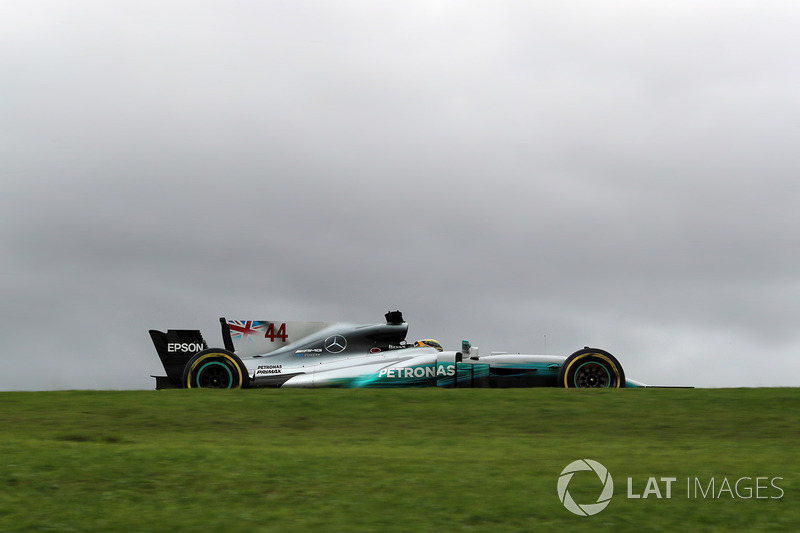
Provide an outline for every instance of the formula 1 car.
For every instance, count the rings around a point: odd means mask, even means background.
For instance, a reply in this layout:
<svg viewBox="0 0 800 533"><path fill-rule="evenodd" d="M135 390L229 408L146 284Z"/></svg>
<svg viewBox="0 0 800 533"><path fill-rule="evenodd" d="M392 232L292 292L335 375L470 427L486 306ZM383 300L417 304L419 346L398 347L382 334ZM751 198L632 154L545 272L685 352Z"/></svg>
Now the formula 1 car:
<svg viewBox="0 0 800 533"><path fill-rule="evenodd" d="M324 387L527 387L542 386L576 388L615 388L644 386L632 380L626 380L622 366L614 356L604 350L586 347L568 356L516 354L497 352L482 356L468 341L462 341L461 351L445 351L435 340L427 339L411 343L406 342L408 326L399 310L385 314L386 323L363 325L323 322L244 321L220 319L224 348L209 348L199 330L149 331L167 376L156 376L156 389L185 388Z"/></svg>

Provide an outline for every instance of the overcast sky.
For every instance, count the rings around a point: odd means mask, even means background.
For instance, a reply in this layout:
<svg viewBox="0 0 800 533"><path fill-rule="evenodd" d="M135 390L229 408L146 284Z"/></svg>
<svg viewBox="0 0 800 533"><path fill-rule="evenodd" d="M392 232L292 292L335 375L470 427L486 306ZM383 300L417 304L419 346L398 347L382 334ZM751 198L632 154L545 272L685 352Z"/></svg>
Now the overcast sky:
<svg viewBox="0 0 800 533"><path fill-rule="evenodd" d="M345 1L5 1L0 16L0 307L0 390L154 388L150 374L163 374L147 329L199 328L211 345L221 345L217 318L381 322L386 311L400 308L410 324L410 339L434 337L453 350L468 338L485 353L492 350L567 355L588 344L617 354L629 377L651 384L709 386L800 386L800 3L772 1Z"/></svg>

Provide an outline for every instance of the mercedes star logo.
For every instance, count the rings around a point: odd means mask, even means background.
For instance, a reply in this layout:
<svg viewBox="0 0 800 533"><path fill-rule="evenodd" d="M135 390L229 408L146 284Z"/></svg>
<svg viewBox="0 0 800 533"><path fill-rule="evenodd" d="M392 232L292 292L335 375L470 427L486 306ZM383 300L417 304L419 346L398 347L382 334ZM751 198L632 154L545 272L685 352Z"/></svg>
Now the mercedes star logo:
<svg viewBox="0 0 800 533"><path fill-rule="evenodd" d="M346 348L347 344L345 337L338 335L334 335L329 337L325 340L324 345L325 349L330 353L334 353L334 354L342 352Z"/></svg>

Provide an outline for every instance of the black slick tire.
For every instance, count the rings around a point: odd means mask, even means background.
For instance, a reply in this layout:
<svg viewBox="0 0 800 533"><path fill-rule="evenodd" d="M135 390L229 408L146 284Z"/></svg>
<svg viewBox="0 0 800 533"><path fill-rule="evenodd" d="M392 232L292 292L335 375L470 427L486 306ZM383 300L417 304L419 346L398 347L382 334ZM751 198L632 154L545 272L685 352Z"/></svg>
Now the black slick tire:
<svg viewBox="0 0 800 533"><path fill-rule="evenodd" d="M213 348L198 353L191 358L185 366L182 378L182 385L187 388L240 389L249 385L249 378L246 368L238 356L228 350Z"/></svg>
<svg viewBox="0 0 800 533"><path fill-rule="evenodd" d="M624 372L620 363L613 355L606 351L594 348L585 348L572 354L564 361L559 372L557 383L559 387L570 388L624 388L626 383Z"/></svg>

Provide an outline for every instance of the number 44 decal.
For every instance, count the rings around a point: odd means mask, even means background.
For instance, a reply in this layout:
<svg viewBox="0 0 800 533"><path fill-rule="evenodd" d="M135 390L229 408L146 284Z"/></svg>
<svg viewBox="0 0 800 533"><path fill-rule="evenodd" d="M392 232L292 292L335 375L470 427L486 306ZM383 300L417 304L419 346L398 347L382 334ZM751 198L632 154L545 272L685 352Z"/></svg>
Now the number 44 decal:
<svg viewBox="0 0 800 533"><path fill-rule="evenodd" d="M286 342L288 337L286 330L286 323L281 323L276 332L274 323L270 323L267 329L265 334L265 338L267 338L274 342L276 338Z"/></svg>

